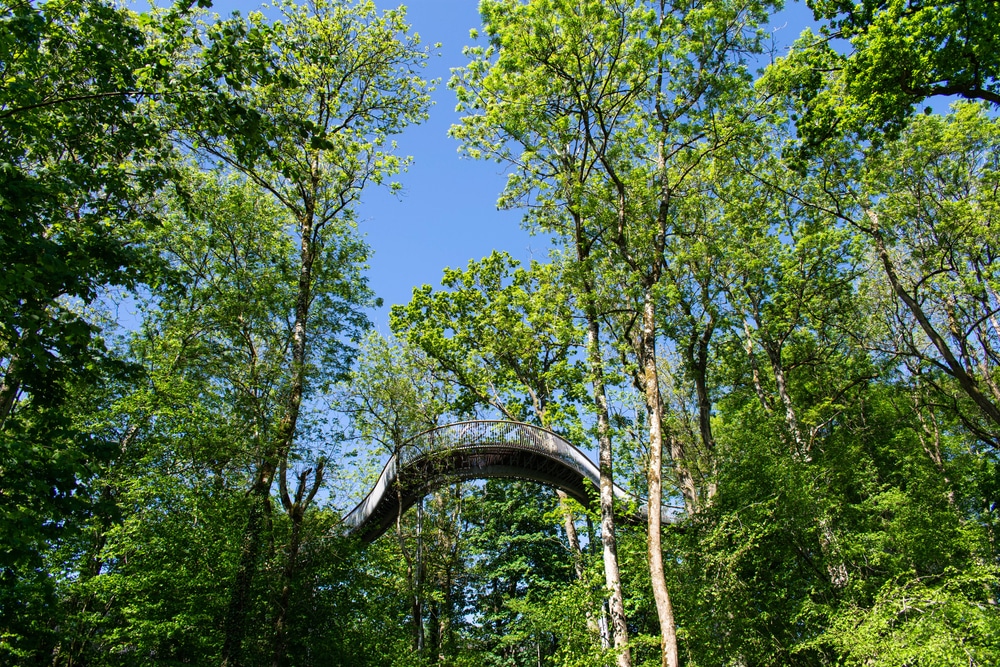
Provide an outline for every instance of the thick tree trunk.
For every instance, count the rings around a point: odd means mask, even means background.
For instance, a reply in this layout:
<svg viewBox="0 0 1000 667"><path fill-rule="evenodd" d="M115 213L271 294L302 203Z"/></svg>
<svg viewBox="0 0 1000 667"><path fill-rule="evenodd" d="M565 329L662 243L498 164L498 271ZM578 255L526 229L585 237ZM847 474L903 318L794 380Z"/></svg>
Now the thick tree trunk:
<svg viewBox="0 0 1000 667"><path fill-rule="evenodd" d="M422 618L423 614L423 602L419 593L414 593L411 598L411 614L413 626L413 638L412 651L417 654L423 653L424 648L424 630Z"/></svg>
<svg viewBox="0 0 1000 667"><path fill-rule="evenodd" d="M602 649L606 650L612 647L612 641L609 623L609 604L606 598L602 600L598 624L598 628ZM586 519L588 539L588 547L591 558L596 557L598 539L591 516L587 515Z"/></svg>
<svg viewBox="0 0 1000 667"><path fill-rule="evenodd" d="M663 431L662 422L662 407L655 351L655 304L651 286L646 286L643 296L643 311L640 349L643 373L645 397L649 422L650 445L648 475L648 560L653 591L661 633L662 667L679 667L679 652L673 610L666 581L663 562L661 532L662 476Z"/></svg>
<svg viewBox="0 0 1000 667"><path fill-rule="evenodd" d="M289 543L287 560L282 575L282 586L278 603L275 624L274 650L272 660L272 667L279 667L284 661L286 647L288 609L291 595L291 588L297 569L297 558L301 542L302 516L293 518L292 529Z"/></svg>

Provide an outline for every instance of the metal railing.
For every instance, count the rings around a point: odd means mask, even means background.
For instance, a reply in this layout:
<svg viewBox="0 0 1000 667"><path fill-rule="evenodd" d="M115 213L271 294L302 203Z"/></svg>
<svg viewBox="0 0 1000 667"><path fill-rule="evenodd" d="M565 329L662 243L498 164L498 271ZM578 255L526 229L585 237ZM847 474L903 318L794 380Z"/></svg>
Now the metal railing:
<svg viewBox="0 0 1000 667"><path fill-rule="evenodd" d="M506 449L517 449L543 454L546 458L558 461L597 487L600 483L600 472L596 464L576 446L549 430L521 422L493 420L476 420L443 425L418 434L399 447L399 451L390 458L370 492L342 521L349 531L362 526L372 517L395 482L399 473L418 460L439 455L443 456L464 450L494 446ZM640 500L617 486L613 487L615 496L622 500L633 502Z"/></svg>
<svg viewBox="0 0 1000 667"><path fill-rule="evenodd" d="M465 447L493 444L539 452L571 464L586 463L597 468L578 448L556 434L544 428L520 422L493 420L476 420L448 424L428 430L415 436L401 446L399 454L400 465L404 466L417 459L444 451L451 451Z"/></svg>

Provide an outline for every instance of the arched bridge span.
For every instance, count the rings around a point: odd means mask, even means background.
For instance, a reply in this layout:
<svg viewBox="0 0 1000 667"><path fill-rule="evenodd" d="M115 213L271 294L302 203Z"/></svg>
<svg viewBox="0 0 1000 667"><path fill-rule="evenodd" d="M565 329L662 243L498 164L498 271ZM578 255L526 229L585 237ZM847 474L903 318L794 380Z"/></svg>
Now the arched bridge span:
<svg viewBox="0 0 1000 667"><path fill-rule="evenodd" d="M412 439L389 459L371 492L343 519L347 530L367 542L375 540L394 524L398 513L404 512L421 498L440 486L459 480L491 478L516 478L534 481L561 489L586 507L592 502L587 489L588 483L599 489L600 469L578 448L551 431L524 423L505 421L466 421L442 426L425 432ZM636 498L615 485L614 492L618 500L636 502ZM638 513L627 518L645 520L646 504L639 502Z"/></svg>

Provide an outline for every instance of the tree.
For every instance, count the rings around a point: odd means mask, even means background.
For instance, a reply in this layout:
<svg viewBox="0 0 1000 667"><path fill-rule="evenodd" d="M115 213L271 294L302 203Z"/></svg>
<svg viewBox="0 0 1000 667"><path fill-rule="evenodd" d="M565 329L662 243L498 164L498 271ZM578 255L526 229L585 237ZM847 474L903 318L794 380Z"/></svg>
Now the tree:
<svg viewBox="0 0 1000 667"><path fill-rule="evenodd" d="M102 357L102 346L91 324L71 307L73 298L88 306L105 285L133 286L141 275L140 255L129 243L128 229L142 220L135 205L139 190L153 174L143 159L160 147L158 133L138 111L137 70L144 64L143 37L131 14L99 2L51 2L40 9L25 3L0 7L5 29L0 51L3 55L5 80L0 117L3 141L4 263L11 268L4 277L3 380L0 386L0 423L5 425L18 404L43 406L56 401L63 378L83 373L86 360Z"/></svg>
<svg viewBox="0 0 1000 667"><path fill-rule="evenodd" d="M995 207L992 185L997 161L993 126L978 105L964 104L947 117L922 116L897 140L880 149L860 154L843 142L816 156L814 166L824 186L806 196L793 195L796 201L852 228L880 277L868 283L872 308L886 315L886 329L872 329L868 344L877 355L893 354L896 362L907 364L911 373L937 389L964 419L968 428L988 442L995 442L997 424L1000 420L994 376L996 346L994 264L992 244L987 230ZM947 377L955 389L946 388L932 377Z"/></svg>
<svg viewBox="0 0 1000 667"><path fill-rule="evenodd" d="M123 570L125 586L137 586L148 573L127 568L128 562L142 566L129 530L154 530L149 542L170 541L171 536L155 533L157 523L146 518L161 511L155 500L161 486L170 489L180 507L192 502L208 505L205 521L215 512L210 500L233 503L231 511L251 512L259 502L267 519L268 553L257 555L281 572L276 588L273 622L285 621L304 533L309 531L306 512L323 478L320 471L308 487L301 472L287 531L272 516L272 499L244 495L240 489L251 482L279 427L281 410L291 382L288 366L293 337L290 314L297 291L296 245L288 212L255 185L237 176L190 171L176 183L178 192L163 201L162 224L146 236L147 246L158 251L174 277L150 294L142 328L131 348L147 369L148 386L136 387L118 409L129 419L137 452L124 452L120 463L126 470L145 462L151 474L132 471L139 484L126 483L111 470L104 476L107 484L124 485L133 492L122 497L126 540L111 540L113 550L125 549L125 561L111 571ZM327 349L316 345L309 358L344 355L342 335L350 334L341 318L341 295L366 294L357 269L364 247L347 235L327 241L322 258L340 262L340 272L321 274L312 284L321 306L313 309L312 330L326 333ZM230 578L237 570L243 544L238 525L229 520L218 531L228 535L225 566L214 567L215 577ZM292 454L303 468L323 471L325 454L301 447ZM282 625L267 633L254 628L266 651L284 651ZM160 553L161 567L168 571L172 557L180 557L179 568L191 567L181 553ZM125 624L157 626L142 607ZM259 604L261 590L247 587L247 606ZM283 536L288 542L283 554L275 552L274 541ZM214 609L213 625L221 623L227 605ZM215 660L224 643L212 643ZM203 492L195 491L190 500L183 491L190 486Z"/></svg>
<svg viewBox="0 0 1000 667"><path fill-rule="evenodd" d="M488 480L480 489L476 489L466 504L464 518L470 525L466 536L473 561L467 585L472 589L470 610L475 612L480 627L473 629L471 639L491 653L498 654L514 665L536 665L540 656L550 656L562 638L546 634L522 636L514 630L522 616L515 601L524 600L531 594L545 600L552 590L574 578L572 560L567 547L558 537L556 523L550 517L559 511L557 499L531 481Z"/></svg>
<svg viewBox="0 0 1000 667"><path fill-rule="evenodd" d="M571 354L579 336L573 325L571 309L560 292L556 267L534 262L525 270L506 253L496 252L480 261L470 261L466 271L446 269L442 283L444 290L433 292L429 285L414 290L413 300L404 307L393 307L390 318L393 329L419 347L446 370L464 396L458 399L458 407L470 409L477 404L489 406L511 420L532 421L546 428L576 428L576 404L579 399L580 367Z"/></svg>
<svg viewBox="0 0 1000 667"><path fill-rule="evenodd" d="M721 664L736 657L747 664L812 664L839 659L854 665L886 655L903 662L919 653L928 664L946 664L957 659L942 647L960 642L973 663L992 655L993 615L976 612L994 589L959 583L979 580L993 563L983 540L992 522L976 509L964 515L956 481L976 468L981 448L946 401L931 400L890 342L922 337L915 320L886 330L881 318L896 319L904 305L885 307L895 298L877 256L877 246L862 229L865 205L890 205L894 222L910 232L890 237L901 246L894 263L929 233L915 231L924 212L897 204L908 200L907 188L864 189L861 164L881 164L888 147L870 156L867 163L853 162L854 144L792 170L773 153L786 146L780 113L765 132L780 135L740 146L739 154L719 161L707 186L723 207L717 233L731 241L715 270L724 276L724 308L732 314L721 334L717 372L725 392L716 397L713 428L718 447L718 488L711 504L670 541L679 554L677 593L689 648L700 663ZM910 164L921 179L935 173L912 155L880 173L898 182ZM937 257L908 287L933 285L939 268L951 265ZM918 597L929 604L889 620L886 610L903 608ZM985 506L974 490L965 509ZM948 191L921 181L920 193ZM938 643L932 637L961 637L971 638ZM936 613L965 607L969 613ZM932 253L930 242L917 256ZM863 624L868 640L856 634ZM950 179L963 170L947 169Z"/></svg>
<svg viewBox="0 0 1000 667"><path fill-rule="evenodd" d="M296 264L297 283L294 298L289 304L290 338L285 363L287 377L274 428L259 455L250 492L255 501L249 514L240 566L232 590L222 664L239 665L249 595L261 543L264 517L273 484L277 482L282 508L294 520L301 516L300 494L289 492L289 461L299 436L299 415L303 402L319 380L314 363L322 358L324 374L347 370L344 356L311 351L310 340L334 342L363 323L358 308L367 296L349 276L362 260L359 243L342 243L352 226L352 210L366 184L383 182L405 164L387 145L389 136L424 117L428 102L426 82L416 73L426 54L407 30L402 10L378 14L372 3L321 2L307 8L284 2L278 8L283 21L268 24L260 13L218 22L207 28L205 56L194 65L210 77L225 74L226 87L202 109L177 108L187 120L183 130L195 150L240 172L274 198L290 215L299 246ZM276 619L275 663L281 661L282 613ZM218 118L230 118L232 109L238 109L241 123L219 124ZM318 291L316 282L326 279L338 287L330 292ZM266 129L249 135L240 126L246 123ZM315 319L316 310L330 313L331 320ZM290 544L288 559L294 565L297 550ZM317 489L321 478L318 468L310 485ZM265 139L250 144L247 136ZM300 478L300 492L308 480ZM312 489L301 498L312 498ZM335 325L325 333L324 324Z"/></svg>
<svg viewBox="0 0 1000 667"><path fill-rule="evenodd" d="M100 0L56 0L44 3L0 2L0 260L5 268L0 279L0 459L0 542L6 545L0 558L2 650L23 659L47 649L32 643L40 637L37 613L24 607L31 599L48 606L51 587L44 574L43 552L59 546L91 513L103 511L94 482L96 471L114 455L115 445L82 427L79 397L96 395L102 384L125 379L127 368L109 351L95 305L112 288L130 288L156 280L155 260L133 241L149 219L141 203L163 184L164 168L159 162L169 151L169 144L148 113L149 92L160 89L149 69L153 54L133 12Z"/></svg>
<svg viewBox="0 0 1000 667"><path fill-rule="evenodd" d="M812 146L840 133L856 133L866 139L878 140L884 133L890 139L897 135L912 118L917 106L929 98L956 96L1000 106L1000 42L993 27L1000 18L996 4L987 0L934 0L911 3L870 1L854 3L843 0L809 0L816 19L827 21L818 35L807 29L786 57L776 61L767 77L785 78L780 88L792 94L799 102L798 135Z"/></svg>
<svg viewBox="0 0 1000 667"><path fill-rule="evenodd" d="M385 339L373 332L364 342L350 379L339 387L336 407L348 416L354 434L362 442L375 445L368 455L401 457L414 437L441 424L443 417L453 413L453 401L449 385L438 377L437 364L417 348ZM424 500L417 501L415 534L411 536L404 523L402 492L397 480L396 494L400 504L395 524L399 551L406 565L407 594L410 600L412 639L411 653L421 656L425 653L424 605L427 600L425 588L428 549L425 542L446 543L444 562L445 595L450 597L452 586L451 570L457 558L458 520L434 522L436 530L425 531ZM442 507L439 515L448 515L453 507ZM446 607L445 614L449 619L454 611ZM440 630L440 624L431 623L432 630Z"/></svg>
<svg viewBox="0 0 1000 667"><path fill-rule="evenodd" d="M573 254L581 267L579 282L585 289L581 304L588 321L588 351L598 423L601 470L602 535L615 645L620 652L619 665L631 665L614 538L611 454L607 401L605 393L590 251L600 234L585 227L591 220L587 199L598 164L583 132L592 118L588 110L574 118L571 110L580 102L604 103L610 111L629 102L629 89L640 88L645 72L631 69L636 54L616 40L625 10L588 2L576 13L559 3L530 3L522 7L509 3L489 3L481 7L491 45L468 50L472 63L453 81L462 109L470 113L452 131L472 157L492 158L519 166L509 179L501 204L507 206L530 202L532 193L543 195L529 210L543 229L557 226L564 218L552 209L552 201L565 203L574 226L560 230L574 241ZM573 69L565 70L562 62L545 67L558 52L555 43L564 43L567 51L580 50L583 57L589 56L590 30L601 31L594 35L596 51L610 54L608 63L585 61L592 71L579 73L585 84L574 90ZM622 81L613 81L620 71Z"/></svg>
<svg viewBox="0 0 1000 667"><path fill-rule="evenodd" d="M579 336L573 324L572 310L559 283L559 266L534 263L526 270L504 253L496 252L478 262L470 261L467 271L446 270L442 284L448 291L432 292L428 285L414 291L414 299L404 307L393 307L390 320L394 328L438 362L464 395L459 404L469 410L480 405L491 407L508 419L533 422L541 426L580 433L577 408L582 392L582 368L572 355ZM563 503L565 532L571 549L576 556L577 576L583 578L582 557L573 514ZM557 489L556 495L565 502L566 494Z"/></svg>
<svg viewBox="0 0 1000 667"><path fill-rule="evenodd" d="M682 227L676 208L685 191L688 173L709 153L732 137L718 133L720 116L749 77L742 58L759 47L760 36L755 27L768 5L751 3L700 3L696 5L536 2L492 2L481 6L491 47L470 51L473 61L457 84L460 102L470 114L456 132L472 155L492 157L516 165L502 202L526 201L548 213L529 217L532 221L579 219L587 231L574 242L594 245L606 269L617 272L617 286L627 300L621 308L635 310L634 328L619 333L622 340L630 342L647 408L650 448L648 473L649 563L661 625L664 664L676 665L679 660L672 606L665 583L661 538L663 408L657 369L657 295L662 286L668 237ZM550 214L559 206L569 206L567 217Z"/></svg>
<svg viewBox="0 0 1000 667"><path fill-rule="evenodd" d="M872 260L881 270L881 303L894 303L887 333L902 344L884 343L910 362L915 375L944 390L934 376L950 378L970 403L971 412L953 403L971 430L997 447L1000 430L1000 386L996 374L1000 337L997 265L997 246L991 230L998 208L995 184L1000 164L997 125L978 104L961 104L948 116L917 118L900 139L866 161L863 189L850 220L871 244ZM945 396L956 394L946 389Z"/></svg>

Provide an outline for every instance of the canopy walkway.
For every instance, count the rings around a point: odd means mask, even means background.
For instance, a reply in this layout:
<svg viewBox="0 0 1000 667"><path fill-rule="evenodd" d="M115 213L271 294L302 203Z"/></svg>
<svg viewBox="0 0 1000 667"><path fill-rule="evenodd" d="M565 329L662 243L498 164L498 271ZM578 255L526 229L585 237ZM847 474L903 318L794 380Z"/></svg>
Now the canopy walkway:
<svg viewBox="0 0 1000 667"><path fill-rule="evenodd" d="M600 469L578 448L551 431L524 423L505 421L468 421L444 425L420 434L401 447L399 452L389 459L372 490L343 520L350 533L359 535L364 542L372 542L394 524L398 515L436 488L460 480L492 478L513 478L534 481L560 489L586 507L591 506L592 498L587 485L599 489ZM646 503L615 485L614 492L626 519L645 521ZM671 521L664 511L663 522ZM633 508L630 515L626 507Z"/></svg>

